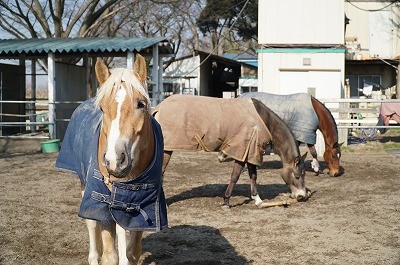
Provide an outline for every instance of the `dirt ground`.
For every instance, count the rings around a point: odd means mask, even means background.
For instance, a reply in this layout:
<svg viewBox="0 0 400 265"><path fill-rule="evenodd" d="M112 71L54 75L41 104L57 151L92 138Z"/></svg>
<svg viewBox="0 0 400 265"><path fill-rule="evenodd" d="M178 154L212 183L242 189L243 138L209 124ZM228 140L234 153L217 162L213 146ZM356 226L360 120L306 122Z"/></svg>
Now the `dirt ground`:
<svg viewBox="0 0 400 265"><path fill-rule="evenodd" d="M382 150L385 143L374 142L366 144L353 145L343 149L342 158L343 175L334 179L326 175L315 176L310 170L311 156L307 157L307 187L315 194L307 201L284 207L258 209L249 198L250 187L247 172L242 175L231 199L232 208L228 211L221 210L222 196L228 182L232 162L218 163L216 153L174 153L166 175L164 187L168 203L169 231L144 235L142 264L258 264L400 264L400 157ZM6 265L13 264L87 264L88 238L84 221L77 216L80 199L80 185L77 177L57 171L54 166L57 154L34 153L22 153L0 154L0 264ZM278 156L265 156L265 163L259 170L259 193L264 200L272 199L288 190L279 174L281 164Z"/></svg>

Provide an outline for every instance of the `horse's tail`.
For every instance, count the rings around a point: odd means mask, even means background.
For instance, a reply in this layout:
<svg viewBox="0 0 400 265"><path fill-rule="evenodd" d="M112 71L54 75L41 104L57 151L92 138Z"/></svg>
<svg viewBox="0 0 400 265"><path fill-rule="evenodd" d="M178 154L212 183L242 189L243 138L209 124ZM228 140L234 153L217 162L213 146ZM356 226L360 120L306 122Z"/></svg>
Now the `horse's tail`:
<svg viewBox="0 0 400 265"><path fill-rule="evenodd" d="M384 121L382 115L379 115L378 120L377 126L384 126ZM380 128L378 129L381 134L385 134L386 133L388 129L386 128Z"/></svg>

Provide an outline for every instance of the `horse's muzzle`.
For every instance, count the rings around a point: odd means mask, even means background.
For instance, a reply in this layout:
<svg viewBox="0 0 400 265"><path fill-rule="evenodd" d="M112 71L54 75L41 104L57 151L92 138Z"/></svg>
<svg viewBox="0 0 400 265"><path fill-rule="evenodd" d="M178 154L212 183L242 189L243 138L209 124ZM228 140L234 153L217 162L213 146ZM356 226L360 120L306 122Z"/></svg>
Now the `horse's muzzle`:
<svg viewBox="0 0 400 265"><path fill-rule="evenodd" d="M306 189L297 189L293 192L292 193L291 197L296 199L299 200L303 200L307 199L307 194Z"/></svg>
<svg viewBox="0 0 400 265"><path fill-rule="evenodd" d="M121 178L126 176L129 172L131 168L132 164L130 156L125 152L120 152L117 156L115 160L107 159L107 157L105 153L103 156L102 165L106 168L109 174L115 176L113 177Z"/></svg>

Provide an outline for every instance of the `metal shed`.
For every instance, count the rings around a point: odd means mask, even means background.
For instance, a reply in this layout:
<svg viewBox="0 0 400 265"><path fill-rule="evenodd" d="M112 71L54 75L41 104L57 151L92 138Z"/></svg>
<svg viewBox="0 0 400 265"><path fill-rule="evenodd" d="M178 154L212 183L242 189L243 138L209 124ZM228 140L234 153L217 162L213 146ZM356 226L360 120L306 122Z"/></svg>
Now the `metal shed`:
<svg viewBox="0 0 400 265"><path fill-rule="evenodd" d="M26 78L25 61L41 59L47 61L48 112L48 119L49 137L53 139L62 137L64 128L69 117L78 102L87 99L87 93L75 92L79 90L87 90L91 84L90 75L91 60L96 57L126 57L127 69L133 69L134 54L139 52L144 56L152 59L151 81L149 82L152 86L152 104L156 105L162 98L162 74L163 70L162 63L162 58L173 54L173 46L163 37L146 37L142 38L122 37L112 38L61 38L39 39L8 39L0 40L0 59L19 59L19 66L4 64L0 64L0 137L3 127L9 126L13 127L35 126L43 123L31 119L29 124L25 122L25 107L16 109L18 113L9 116L15 116L14 120L10 119L2 110L4 106L12 104L35 105L35 100L25 101L25 94L20 91L21 89L25 92L25 81L21 82L15 88L11 83ZM74 70L75 65L61 66L56 65L56 60L83 58L83 67ZM81 80L78 86L68 87L68 91L56 88L60 83L72 81L79 82L76 80ZM70 72L79 73L80 78L69 76L62 76L61 72ZM63 112L63 109L68 103L76 105L71 110ZM35 63L32 63L32 73L36 72ZM55 114L65 113L67 117L60 117ZM9 78L10 74L15 73L15 78ZM56 123L62 129L56 131ZM69 102L71 96L75 97L73 102ZM32 91L34 84L34 80L32 80Z"/></svg>

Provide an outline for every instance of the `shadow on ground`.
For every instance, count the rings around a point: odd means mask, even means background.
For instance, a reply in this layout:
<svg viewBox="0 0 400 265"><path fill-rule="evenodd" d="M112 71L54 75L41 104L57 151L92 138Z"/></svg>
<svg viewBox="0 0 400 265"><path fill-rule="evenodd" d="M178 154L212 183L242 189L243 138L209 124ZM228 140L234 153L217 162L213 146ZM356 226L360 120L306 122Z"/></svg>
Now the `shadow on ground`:
<svg viewBox="0 0 400 265"><path fill-rule="evenodd" d="M237 253L234 247L228 241L225 237L223 237L218 229L208 226L197 226L181 225L170 228L164 232L149 234L143 241L143 251L145 258L143 264L173 265L207 265L212 264L219 265L238 265L253 264L253 263ZM215 253L218 253L218 260L215 259Z"/></svg>

